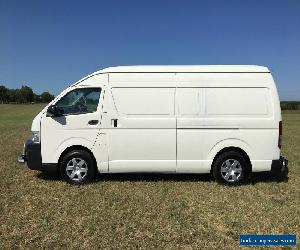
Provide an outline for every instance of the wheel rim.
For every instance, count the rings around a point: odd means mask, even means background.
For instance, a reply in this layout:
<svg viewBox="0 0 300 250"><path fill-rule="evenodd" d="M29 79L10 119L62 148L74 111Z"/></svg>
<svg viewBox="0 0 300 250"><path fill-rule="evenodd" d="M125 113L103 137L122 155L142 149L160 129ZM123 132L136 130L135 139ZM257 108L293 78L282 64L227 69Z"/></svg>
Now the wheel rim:
<svg viewBox="0 0 300 250"><path fill-rule="evenodd" d="M85 160L81 158L73 158L69 161L68 161L66 169L66 173L67 175L71 180L80 182L81 181L87 176L88 168L87 164Z"/></svg>
<svg viewBox="0 0 300 250"><path fill-rule="evenodd" d="M221 168L221 175L223 179L227 182L238 182L241 177L242 171L242 167L239 161L235 159L228 159L222 163Z"/></svg>

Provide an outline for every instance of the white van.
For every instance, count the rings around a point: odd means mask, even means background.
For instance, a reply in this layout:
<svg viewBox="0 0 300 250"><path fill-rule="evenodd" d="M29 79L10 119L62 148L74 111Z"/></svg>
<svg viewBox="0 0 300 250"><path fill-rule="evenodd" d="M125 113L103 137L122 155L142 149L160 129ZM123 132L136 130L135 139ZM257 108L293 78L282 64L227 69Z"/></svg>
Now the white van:
<svg viewBox="0 0 300 250"><path fill-rule="evenodd" d="M251 172L272 171L287 173L287 160L281 156L282 119L278 94L271 74L268 68L259 66L228 66L124 66L107 68L94 73L73 84L59 95L34 118L32 125L32 138L25 143L23 153L18 160L21 164L26 161L30 169L45 171L59 171L65 181L78 184L87 182L94 178L96 172L103 173L141 172L154 173L212 173L217 181L230 184L236 184L245 181Z"/></svg>

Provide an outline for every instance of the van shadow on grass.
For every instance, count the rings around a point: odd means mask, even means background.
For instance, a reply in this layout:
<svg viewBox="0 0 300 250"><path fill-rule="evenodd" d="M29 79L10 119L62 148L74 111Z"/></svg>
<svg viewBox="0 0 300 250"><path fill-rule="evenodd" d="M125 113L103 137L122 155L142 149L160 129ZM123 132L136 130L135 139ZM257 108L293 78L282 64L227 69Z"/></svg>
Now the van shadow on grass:
<svg viewBox="0 0 300 250"><path fill-rule="evenodd" d="M213 177L209 174L166 174L146 173L148 174L142 173L119 173L114 174L97 174L93 182L92 183L104 181L121 182L137 182L144 181L148 182L169 181L178 181L183 182L181 181L198 182L207 182L214 181ZM56 173L40 172L35 176L38 178L47 181L55 181L62 180L59 174Z"/></svg>
<svg viewBox="0 0 300 250"><path fill-rule="evenodd" d="M37 172L36 177L39 179L47 181L57 181L62 180L61 176L57 173L43 172Z"/></svg>
<svg viewBox="0 0 300 250"><path fill-rule="evenodd" d="M144 174L146 173L124 173L120 174L108 174L98 175L97 177L97 181L101 181L132 182L138 182L142 181L149 182L170 181L181 182L209 182L214 181L214 180L210 174L168 174L150 173Z"/></svg>
<svg viewBox="0 0 300 250"><path fill-rule="evenodd" d="M249 183L252 184L261 183L266 182L264 183L271 182L278 182L276 183L284 182L288 182L289 177L282 174L275 174L271 172L261 172L257 173L252 173L251 179L250 179Z"/></svg>
<svg viewBox="0 0 300 250"><path fill-rule="evenodd" d="M122 173L118 174L97 174L96 178L92 183L104 181L119 182L138 182L142 181L149 182L170 181L181 182L213 182L215 181L211 174L165 174L147 173L149 174L141 173ZM253 173L251 179L243 185L254 185L258 183L277 182L277 183L284 182L288 182L288 178L280 175L275 175L270 172L263 172L259 173ZM62 180L59 174L43 172L39 172L36 176L40 179L47 181L57 181Z"/></svg>

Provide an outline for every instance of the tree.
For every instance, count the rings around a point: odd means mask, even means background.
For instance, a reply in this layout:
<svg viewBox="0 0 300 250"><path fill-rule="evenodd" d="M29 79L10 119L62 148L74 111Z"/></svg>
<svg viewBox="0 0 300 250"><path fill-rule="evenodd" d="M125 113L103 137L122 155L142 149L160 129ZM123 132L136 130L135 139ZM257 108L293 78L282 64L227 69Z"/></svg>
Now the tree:
<svg viewBox="0 0 300 250"><path fill-rule="evenodd" d="M8 89L8 102L13 102L13 103L17 102L17 90L15 89Z"/></svg>
<svg viewBox="0 0 300 250"><path fill-rule="evenodd" d="M5 86L1 85L0 88L0 103L3 103L1 104L8 102L8 90Z"/></svg>
<svg viewBox="0 0 300 250"><path fill-rule="evenodd" d="M20 102L23 103L33 102L34 96L33 90L29 87L27 86L22 86L20 90Z"/></svg>
<svg viewBox="0 0 300 250"><path fill-rule="evenodd" d="M34 93L34 95L33 99L35 103L40 103L41 101L41 96Z"/></svg>
<svg viewBox="0 0 300 250"><path fill-rule="evenodd" d="M48 92L44 92L40 95L41 99L41 103L42 102L48 103L54 99L54 96L52 95Z"/></svg>
<svg viewBox="0 0 300 250"><path fill-rule="evenodd" d="M289 101L291 102L287 101L283 101L285 102L281 102L281 109L284 110L297 110L299 106L299 102Z"/></svg>

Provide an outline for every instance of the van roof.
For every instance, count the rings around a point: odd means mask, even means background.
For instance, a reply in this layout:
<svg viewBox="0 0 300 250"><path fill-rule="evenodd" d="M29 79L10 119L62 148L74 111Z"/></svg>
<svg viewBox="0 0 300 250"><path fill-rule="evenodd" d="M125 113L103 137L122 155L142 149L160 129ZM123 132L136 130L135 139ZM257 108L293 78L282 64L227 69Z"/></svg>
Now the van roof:
<svg viewBox="0 0 300 250"><path fill-rule="evenodd" d="M254 65L139 65L137 66L118 66L105 68L101 70L95 72L70 85L72 86L76 85L91 77L99 74L112 73L271 73L267 67Z"/></svg>
<svg viewBox="0 0 300 250"><path fill-rule="evenodd" d="M96 72L94 74L101 73L136 73L134 72L140 73L145 72L152 73L156 73L160 72L161 73L165 72L168 73L191 72L216 73L226 73L230 72L235 73L235 72L240 73L268 73L270 72L267 67L252 65L140 65L138 66L123 66L109 67Z"/></svg>

